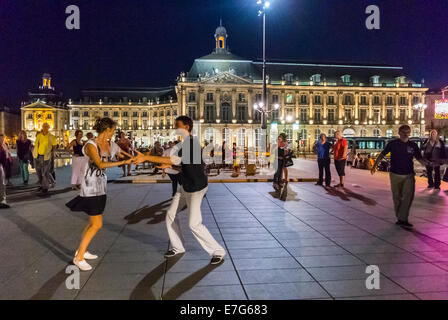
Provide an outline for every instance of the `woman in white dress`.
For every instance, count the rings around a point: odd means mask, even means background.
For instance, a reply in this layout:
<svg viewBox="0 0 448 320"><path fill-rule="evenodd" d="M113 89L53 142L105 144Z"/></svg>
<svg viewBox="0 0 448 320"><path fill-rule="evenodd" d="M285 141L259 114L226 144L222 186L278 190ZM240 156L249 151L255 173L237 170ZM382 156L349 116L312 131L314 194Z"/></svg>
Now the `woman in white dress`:
<svg viewBox="0 0 448 320"><path fill-rule="evenodd" d="M80 268L80 270L87 271L93 269L84 259L96 259L97 256L89 253L87 249L92 239L102 226L102 215L104 211L107 197L106 194L107 181L106 170L108 168L132 163L132 156L121 150L116 143L111 140L115 133L116 129L116 123L110 118L97 119L94 129L99 133L96 139L87 141L84 146L82 151L89 159L89 165L81 184L81 194L66 204L72 211L83 211L90 216L90 220L82 234L82 239L73 259L73 263ZM117 161L113 162L117 156L120 158L128 157L128 160Z"/></svg>
<svg viewBox="0 0 448 320"><path fill-rule="evenodd" d="M71 180L72 190L79 190L83 179L85 174L89 160L89 158L85 156L82 151L83 147L82 136L83 138L83 131L79 129L75 131L75 139L68 145L67 150L72 153L72 175Z"/></svg>

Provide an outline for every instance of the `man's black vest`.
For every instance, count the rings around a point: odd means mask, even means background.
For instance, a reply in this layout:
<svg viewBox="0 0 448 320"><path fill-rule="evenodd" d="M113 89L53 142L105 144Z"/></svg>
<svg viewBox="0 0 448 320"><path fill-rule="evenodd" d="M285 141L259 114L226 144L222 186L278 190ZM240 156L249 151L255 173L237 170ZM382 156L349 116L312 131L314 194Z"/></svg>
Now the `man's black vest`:
<svg viewBox="0 0 448 320"><path fill-rule="evenodd" d="M194 148L194 140L191 134L188 139L190 144L189 149L189 163L185 163L182 160L181 167L181 172L179 175L179 182L182 186L185 191L190 193L199 191L207 187L208 183L208 179L205 173L205 165L202 158L202 151L200 146L195 146L198 148ZM194 162L194 150L200 150L200 163L196 164ZM182 157L182 148L179 153L179 157ZM182 143L186 144L188 140L186 140Z"/></svg>

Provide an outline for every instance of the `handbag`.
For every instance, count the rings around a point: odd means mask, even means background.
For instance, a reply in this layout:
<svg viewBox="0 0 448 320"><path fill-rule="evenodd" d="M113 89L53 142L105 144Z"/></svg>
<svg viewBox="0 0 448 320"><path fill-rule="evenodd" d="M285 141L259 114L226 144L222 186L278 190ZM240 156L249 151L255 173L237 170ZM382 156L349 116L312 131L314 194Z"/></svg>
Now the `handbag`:
<svg viewBox="0 0 448 320"><path fill-rule="evenodd" d="M286 155L285 156L285 160L284 167L288 167L293 166L294 162L293 164L292 156L292 152L290 152Z"/></svg>

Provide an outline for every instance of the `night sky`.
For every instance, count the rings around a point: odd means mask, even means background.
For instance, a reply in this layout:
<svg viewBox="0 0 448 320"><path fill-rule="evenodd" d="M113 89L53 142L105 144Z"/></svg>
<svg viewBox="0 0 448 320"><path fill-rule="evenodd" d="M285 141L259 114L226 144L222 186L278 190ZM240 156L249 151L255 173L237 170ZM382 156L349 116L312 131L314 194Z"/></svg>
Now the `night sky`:
<svg viewBox="0 0 448 320"><path fill-rule="evenodd" d="M0 105L19 108L28 90L37 88L43 72L51 73L56 90L64 92L65 97L77 98L84 87L156 87L172 85L181 71L188 71L194 59L210 53L214 47L213 35L221 17L229 35L228 42L233 53L246 58L257 59L261 57L261 18L257 16L257 0L0 0ZM383 63L405 67L406 74L419 83L423 77L427 87L436 88L448 85L448 0L272 0L267 23L267 57L273 59L293 59L303 61L334 61ZM381 8L381 30L370 31L365 28L365 8L373 3ZM78 5L81 12L81 30L67 30L65 8L72 4Z"/></svg>

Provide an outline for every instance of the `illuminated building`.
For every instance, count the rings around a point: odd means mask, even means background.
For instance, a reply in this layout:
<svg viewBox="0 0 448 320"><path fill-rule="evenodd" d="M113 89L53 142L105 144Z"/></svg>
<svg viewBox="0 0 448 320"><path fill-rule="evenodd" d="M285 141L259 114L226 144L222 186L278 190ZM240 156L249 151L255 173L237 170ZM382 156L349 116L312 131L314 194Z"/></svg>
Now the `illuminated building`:
<svg viewBox="0 0 448 320"><path fill-rule="evenodd" d="M59 144L64 144L68 143L69 135L68 129L69 119L69 114L68 109L61 93L58 94L52 86L50 74L45 73L42 77L42 82L37 91L31 91L27 94L29 98L27 102L22 102L21 111L21 128L26 131L28 136L32 140L34 140L37 132L41 130L44 123L48 123L50 126L50 132L56 136Z"/></svg>
<svg viewBox="0 0 448 320"><path fill-rule="evenodd" d="M173 122L176 116L186 114L197 122L196 130L202 141L212 141L220 145L225 139L230 146L234 141L237 145L252 147L260 144L261 130L260 114L253 106L261 101L262 91L262 62L239 57L230 52L228 45L228 32L221 24L214 33L214 50L208 55L196 59L188 72L181 72L174 87L160 88L138 88L92 89L82 91L81 98L68 101L68 110L60 106L70 119L66 123L72 138L76 129L91 130L96 117L108 116L116 120L120 129L128 133L144 144L152 144L157 140L164 142L173 139ZM285 132L294 149L299 146L307 151L321 132L331 136L335 130L341 130L345 136L390 137L398 135L398 127L402 124L410 124L413 136L419 136L420 114L412 107L419 103L425 103L427 88L407 77L402 67L384 65L288 61L267 61L267 74L268 139L272 141L281 132ZM31 122L36 126L36 120L30 118ZM27 119L23 119L25 127Z"/></svg>
<svg viewBox="0 0 448 320"><path fill-rule="evenodd" d="M7 142L13 144L18 133L20 129L20 114L7 107L0 107L0 133L5 134Z"/></svg>

